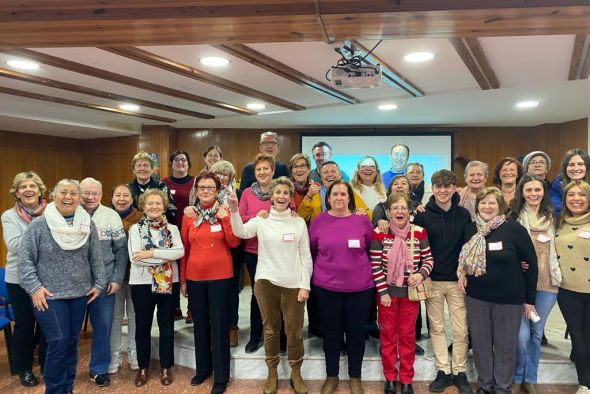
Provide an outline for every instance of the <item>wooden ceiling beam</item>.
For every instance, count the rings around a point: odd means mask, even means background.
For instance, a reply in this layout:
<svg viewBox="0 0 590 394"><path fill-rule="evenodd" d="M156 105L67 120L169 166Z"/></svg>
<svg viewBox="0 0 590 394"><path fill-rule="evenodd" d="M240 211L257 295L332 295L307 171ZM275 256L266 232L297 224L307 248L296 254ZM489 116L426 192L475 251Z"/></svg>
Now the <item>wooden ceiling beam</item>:
<svg viewBox="0 0 590 394"><path fill-rule="evenodd" d="M232 45L214 45L214 47L221 50L230 55L238 58L263 69L297 84L314 90L320 93L342 101L348 104L359 104L360 100L311 77L299 71L245 45L241 44L236 44Z"/></svg>
<svg viewBox="0 0 590 394"><path fill-rule="evenodd" d="M8 69L0 68L0 76L3 77L35 84L73 92L127 103L133 103L141 106L169 112L181 114L193 117L205 119L211 119L216 118L211 115L171 106L142 99L99 90L87 87L27 74Z"/></svg>
<svg viewBox="0 0 590 394"><path fill-rule="evenodd" d="M186 77L249 97L257 99L273 105L296 111L301 110L305 110L305 107L297 104L245 86L175 61L159 55L137 48L127 48L99 47L101 49L130 59Z"/></svg>
<svg viewBox="0 0 590 394"><path fill-rule="evenodd" d="M588 72L590 57L589 51L590 49L590 34L579 34L575 36L574 45L570 61L568 80L584 79L588 78Z"/></svg>
<svg viewBox="0 0 590 394"><path fill-rule="evenodd" d="M472 38L468 40L464 38L450 38L449 41L472 75L482 90L497 89L501 86L500 85L479 43L479 40Z"/></svg>
<svg viewBox="0 0 590 394"><path fill-rule="evenodd" d="M88 109L101 111L151 120L167 123L173 123L177 120L169 118L143 113L126 111L120 109L97 104L94 104L71 100L58 97L35 93L0 86L0 93L9 95L22 97L49 102Z"/></svg>
<svg viewBox="0 0 590 394"><path fill-rule="evenodd" d="M424 92L403 75L373 53L369 53L369 49L365 47L357 41L353 40L351 43L351 47L346 48L352 53L360 52L360 56L364 56L365 63L370 64L380 64L381 68L382 76L386 83L405 92L406 93L414 97L420 97L424 96Z"/></svg>
<svg viewBox="0 0 590 394"><path fill-rule="evenodd" d="M27 49L0 49L0 53L21 57L44 64L97 78L106 80L174 97L238 113L251 115L256 113L245 108L221 102L164 86L119 74L49 55Z"/></svg>
<svg viewBox="0 0 590 394"><path fill-rule="evenodd" d="M145 45L210 44L346 40L351 38L361 40L416 38L437 38L577 34L590 34L590 5L587 0L396 0L375 0L369 1L347 0L206 0L188 1L122 0L118 1L80 0L3 0L0 4L0 47L69 47L74 46L127 47Z"/></svg>

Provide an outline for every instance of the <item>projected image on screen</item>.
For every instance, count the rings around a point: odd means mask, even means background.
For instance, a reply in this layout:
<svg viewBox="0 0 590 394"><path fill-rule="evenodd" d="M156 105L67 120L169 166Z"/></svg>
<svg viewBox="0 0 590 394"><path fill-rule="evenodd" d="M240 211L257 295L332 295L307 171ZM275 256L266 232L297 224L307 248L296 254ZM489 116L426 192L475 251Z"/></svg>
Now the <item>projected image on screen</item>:
<svg viewBox="0 0 590 394"><path fill-rule="evenodd" d="M328 135L302 135L302 152L311 156L312 146L321 140L327 143L332 147L332 160L336 162L343 171L352 177L361 158L367 155L373 156L376 160L382 175L392 168L391 147L397 144L406 144L411 151L407 163L418 162L424 166L425 178L426 183L430 183L431 174L440 169L451 169L452 157L452 135L442 135L438 133L434 135L412 135L340 136L332 134ZM312 157L312 168L316 168Z"/></svg>

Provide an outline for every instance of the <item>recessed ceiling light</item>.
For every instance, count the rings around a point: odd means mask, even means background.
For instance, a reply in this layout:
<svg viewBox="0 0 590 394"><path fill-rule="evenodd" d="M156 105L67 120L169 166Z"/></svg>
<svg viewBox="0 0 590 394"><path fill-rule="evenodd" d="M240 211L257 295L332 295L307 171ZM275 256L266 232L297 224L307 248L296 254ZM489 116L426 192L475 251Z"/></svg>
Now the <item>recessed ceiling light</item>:
<svg viewBox="0 0 590 394"><path fill-rule="evenodd" d="M199 62L204 65L212 67L222 67L227 66L230 62L230 60L226 58L214 56L210 56L208 57L204 57L199 59Z"/></svg>
<svg viewBox="0 0 590 394"><path fill-rule="evenodd" d="M130 103L125 103L120 105L119 104L119 108L122 110L127 111L139 111L140 107L138 105Z"/></svg>
<svg viewBox="0 0 590 394"><path fill-rule="evenodd" d="M534 108L538 106L540 104L539 101L529 100L527 101L522 101L517 103L516 106L517 108L524 109Z"/></svg>
<svg viewBox="0 0 590 394"><path fill-rule="evenodd" d="M424 62L433 59L434 55L433 53L424 51L422 52L416 52L410 53L404 56L404 60L408 62Z"/></svg>
<svg viewBox="0 0 590 394"><path fill-rule="evenodd" d="M266 108L266 105L262 103L248 103L247 106L248 109L253 110L262 110Z"/></svg>
<svg viewBox="0 0 590 394"><path fill-rule="evenodd" d="M14 59L16 60L10 60L6 62L8 65L14 68L26 70L36 70L40 67L37 63L26 60L20 60Z"/></svg>
<svg viewBox="0 0 590 394"><path fill-rule="evenodd" d="M399 107L395 104L383 104L378 106L378 109L383 111L394 110L398 108Z"/></svg>

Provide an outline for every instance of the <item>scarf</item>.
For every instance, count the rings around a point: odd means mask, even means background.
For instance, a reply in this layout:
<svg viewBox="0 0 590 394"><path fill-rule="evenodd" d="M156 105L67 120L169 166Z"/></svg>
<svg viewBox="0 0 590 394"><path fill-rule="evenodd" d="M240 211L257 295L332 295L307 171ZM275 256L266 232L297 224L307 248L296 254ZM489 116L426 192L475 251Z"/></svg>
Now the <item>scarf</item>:
<svg viewBox="0 0 590 394"><path fill-rule="evenodd" d="M223 187L222 185L222 189L219 192L217 197L217 201L218 201L220 205L226 205L227 203L228 198L232 192L233 191L231 187Z"/></svg>
<svg viewBox="0 0 590 394"><path fill-rule="evenodd" d="M17 214L24 222L28 224L35 218L42 215L47 205L47 201L43 198L39 198L39 204L37 208L33 210L30 210L27 208L18 200L15 204L15 210Z"/></svg>
<svg viewBox="0 0 590 394"><path fill-rule="evenodd" d="M207 208L202 207L200 203L195 205L196 213L197 213L197 217L193 223L194 227L198 227L204 222L208 222L211 224L215 224L218 220L216 216L217 211L219 207L219 201L216 201L213 205Z"/></svg>
<svg viewBox="0 0 590 394"><path fill-rule="evenodd" d="M301 185L297 184L299 183L293 182L295 188L295 192L304 196L307 194L312 183L309 178L303 183L305 184Z"/></svg>
<svg viewBox="0 0 590 394"><path fill-rule="evenodd" d="M149 219L145 214L138 223L139 234L143 244L141 249L146 250L169 248L173 245L171 232L168 228L167 218L164 216L159 220ZM171 261L167 261L160 265L147 268L152 276L152 293L161 294L172 294L173 271ZM158 243L154 245L150 229L158 230L160 235Z"/></svg>
<svg viewBox="0 0 590 394"><path fill-rule="evenodd" d="M251 190L259 201L266 201L270 199L270 190L265 192L262 191L260 186L258 182L254 182L251 186Z"/></svg>
<svg viewBox="0 0 590 394"><path fill-rule="evenodd" d="M424 191L425 185L424 181L421 181L416 187L411 190L410 191L410 200L416 202L421 203L422 199L423 199L425 190Z"/></svg>
<svg viewBox="0 0 590 394"><path fill-rule="evenodd" d="M68 225L66 220L56 207L55 202L51 202L45 207L44 215L54 241L64 250L75 250L81 248L87 241L90 235L91 217L79 204L76 208L72 225Z"/></svg>
<svg viewBox="0 0 590 394"><path fill-rule="evenodd" d="M463 246L459 256L459 264L457 274L459 277L464 271L467 275L482 276L486 274L486 242L485 237L501 225L506 221L505 215L499 215L487 222L484 222L478 214L476 218L477 233Z"/></svg>
<svg viewBox="0 0 590 394"><path fill-rule="evenodd" d="M132 213L134 208L133 205L130 205L128 209L121 211L119 211L115 208L113 204L111 202L110 207L110 208L116 211L119 215L122 220Z"/></svg>
<svg viewBox="0 0 590 394"><path fill-rule="evenodd" d="M531 211L526 205L518 217L518 221L526 228L530 235L530 230L537 231L547 232L550 239L550 247L549 262L551 281L554 286L559 286L562 280L562 276L559 263L557 257L555 242L555 230L553 224L553 219L549 220L544 216L538 217L536 213Z"/></svg>
<svg viewBox="0 0 590 394"><path fill-rule="evenodd" d="M405 272L413 272L413 263L410 251L406 241L409 231L411 231L411 225L409 221L402 228L398 228L390 223L390 231L394 238L393 243L387 255L387 283L395 285L397 287L403 286L404 276Z"/></svg>

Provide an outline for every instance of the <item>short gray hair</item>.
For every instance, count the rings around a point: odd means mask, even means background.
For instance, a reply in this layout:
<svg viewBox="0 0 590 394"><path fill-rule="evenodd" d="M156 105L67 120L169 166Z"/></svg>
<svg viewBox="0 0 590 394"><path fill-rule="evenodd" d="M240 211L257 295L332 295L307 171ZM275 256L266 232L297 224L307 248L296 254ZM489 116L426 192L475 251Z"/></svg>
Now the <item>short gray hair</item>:
<svg viewBox="0 0 590 394"><path fill-rule="evenodd" d="M484 173L484 177L487 178L488 176L488 164L480 161L474 160L472 161L471 161L466 165L464 173L464 177L466 178L469 171L472 167L481 167Z"/></svg>
<svg viewBox="0 0 590 394"><path fill-rule="evenodd" d="M271 195L274 193L275 189L279 186L287 186L289 193L291 197L294 195L295 191L293 183L289 178L285 176L280 177L272 180L270 186L270 191Z"/></svg>
<svg viewBox="0 0 590 394"><path fill-rule="evenodd" d="M422 173L424 173L424 167L421 163L415 162L411 162L413 163L408 163L405 168L405 172L406 174L408 173L408 169L412 167L413 166L417 166L421 168Z"/></svg>
<svg viewBox="0 0 590 394"><path fill-rule="evenodd" d="M57 183L53 189L51 193L51 197L54 199L60 187L70 185L74 185L77 189L80 196L82 194L79 181L73 179L65 178L64 178Z"/></svg>
<svg viewBox="0 0 590 394"><path fill-rule="evenodd" d="M276 132L270 131L265 131L267 132L263 132L260 136L260 142L262 142L265 138L270 137L274 138L277 143L277 145L278 147L280 143L279 142L278 134Z"/></svg>
<svg viewBox="0 0 590 394"><path fill-rule="evenodd" d="M82 188L86 186L87 185L93 185L98 186L102 193L103 186L102 188L102 183L94 178L90 177L87 177L80 181L80 188Z"/></svg>

